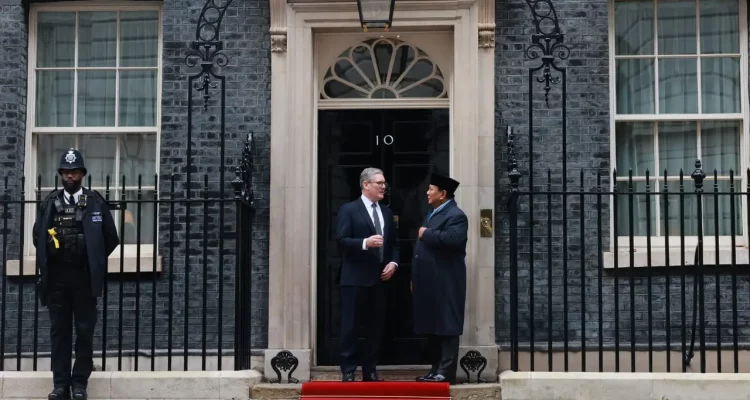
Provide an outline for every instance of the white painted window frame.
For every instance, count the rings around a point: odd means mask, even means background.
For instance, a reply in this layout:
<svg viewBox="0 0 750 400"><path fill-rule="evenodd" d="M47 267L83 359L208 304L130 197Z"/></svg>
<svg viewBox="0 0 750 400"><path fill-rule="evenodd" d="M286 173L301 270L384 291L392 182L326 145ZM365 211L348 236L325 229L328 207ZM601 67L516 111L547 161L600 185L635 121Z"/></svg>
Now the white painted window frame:
<svg viewBox="0 0 750 400"><path fill-rule="evenodd" d="M609 18L608 25L609 41L610 107L610 177L615 167L617 154L615 126L617 122L626 122L641 121L648 122L671 121L688 121L727 120L740 121L740 171L735 175L736 191L744 191L748 182L745 171L750 165L747 148L750 143L748 132L748 33L747 0L738 0L740 52L732 54L721 54L722 57L734 55L740 58L741 111L737 113L707 114L700 114L702 108L700 78L700 62L697 70L698 84L699 114L658 114L659 107L658 94L658 62L655 66L655 114L634 114L618 115L616 109L616 60L620 58L708 58L716 55L712 54L624 56L620 57L615 55L615 4L616 0L608 0ZM630 252L630 236L616 236L614 229L614 209L610 205L610 250L614 251L614 240L617 239L618 253ZM743 217L742 235L735 236L735 247L748 247L748 228L746 223L748 208L746 196L741 196L742 201L736 204ZM637 252L645 253L648 243L647 236L633 236L633 245ZM666 244L665 236L651 236L651 249L664 252ZM618 192L627 191L628 179L626 171L618 171ZM686 251L695 249L698 243L698 236L685 236L684 244ZM694 170L686 170L684 177L686 193L693 192L694 185L690 175ZM703 236L704 249L716 249L716 236ZM713 174L706 170L707 177L704 183L704 189L709 196L713 189ZM679 249L681 245L681 236L669 235L669 249ZM731 236L719 236L719 250L731 248ZM654 41L658 33L658 18L654 18ZM654 137L655 154L658 154L658 137ZM658 205L652 212L659 218L661 210ZM654 193L661 190L658 184L651 188ZM633 177L633 182L646 180L642 177ZM658 156L655 160L655 170L659 171ZM700 23L698 14L696 24L700 35ZM656 14L659 0L653 0ZM719 180L728 180L730 176L718 176ZM620 267L627 267L627 258L625 265L621 258ZM628 207L621 201L617 205L621 207ZM696 0L696 8L700 8L700 0ZM614 182L610 182L610 190L614 190ZM678 264L680 260L676 259L670 263ZM700 146L698 145L698 157L700 158ZM676 178L670 175L668 181ZM703 262L713 262L712 258ZM700 47L700 39L696 45Z"/></svg>
<svg viewBox="0 0 750 400"><path fill-rule="evenodd" d="M31 5L29 16L27 109L25 158L24 173L26 177L37 177L37 134L102 134L147 133L155 135L156 149L154 156L156 169L155 174L159 173L158 153L160 153L162 85L163 26L162 3L153 1L136 2L120 1L77 1L61 3L36 3ZM157 88L155 127L35 127L37 42L36 37L38 14L42 12L80 12L83 11L158 11ZM25 231L23 255L24 261L23 274L33 273L33 269L28 265L35 257L36 250L32 243L32 229L36 216L36 206L30 203L26 208ZM127 272L134 271L139 247L134 244L116 248L111 255L108 268L110 272L119 272L121 255L128 260L126 268ZM154 244L140 245L140 271L153 271L151 258L156 254L159 226ZM27 178L25 184L26 200L36 200L36 178L32 179ZM115 94L116 102L119 102L119 75L117 73ZM158 199L158 187L144 185L143 189L156 190ZM137 185L127 185L126 189L137 189ZM42 187L42 199L49 191ZM77 84L74 82L74 99L77 92ZM119 162L114 177L119 176ZM114 191L122 188L112 186L110 190ZM94 188L104 195L99 186ZM77 58L74 67L79 70ZM119 55L119 44L116 49ZM76 55L78 43L76 40ZM115 118L120 118L115 112ZM111 200L120 200L112 197ZM158 214L158 205L155 209ZM118 71L122 68L117 66Z"/></svg>

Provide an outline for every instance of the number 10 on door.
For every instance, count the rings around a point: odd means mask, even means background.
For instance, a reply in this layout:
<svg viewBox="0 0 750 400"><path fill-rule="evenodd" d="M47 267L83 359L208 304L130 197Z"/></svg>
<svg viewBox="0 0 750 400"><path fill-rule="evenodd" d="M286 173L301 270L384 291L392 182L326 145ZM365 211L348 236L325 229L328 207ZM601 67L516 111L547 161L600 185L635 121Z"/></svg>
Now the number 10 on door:
<svg viewBox="0 0 750 400"><path fill-rule="evenodd" d="M391 135L385 135L382 140L382 143L389 146L393 144L394 140L393 136ZM379 135L376 135L376 145L380 145L380 139Z"/></svg>

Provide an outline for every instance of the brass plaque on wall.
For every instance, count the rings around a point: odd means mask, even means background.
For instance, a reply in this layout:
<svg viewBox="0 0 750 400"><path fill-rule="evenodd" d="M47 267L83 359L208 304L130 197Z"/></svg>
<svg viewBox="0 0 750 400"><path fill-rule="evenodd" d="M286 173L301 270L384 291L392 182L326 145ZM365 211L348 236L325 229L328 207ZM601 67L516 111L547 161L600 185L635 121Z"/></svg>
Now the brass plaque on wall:
<svg viewBox="0 0 750 400"><path fill-rule="evenodd" d="M493 230L492 226L493 222L492 209L480 209L480 237L488 237L488 238L493 236Z"/></svg>

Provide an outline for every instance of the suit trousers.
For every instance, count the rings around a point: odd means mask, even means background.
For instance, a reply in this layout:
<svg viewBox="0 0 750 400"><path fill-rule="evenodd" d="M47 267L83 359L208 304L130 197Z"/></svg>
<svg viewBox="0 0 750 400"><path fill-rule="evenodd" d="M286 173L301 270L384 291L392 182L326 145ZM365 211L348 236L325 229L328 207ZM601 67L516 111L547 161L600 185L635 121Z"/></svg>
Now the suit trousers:
<svg viewBox="0 0 750 400"><path fill-rule="evenodd" d="M431 368L430 372L434 374L440 374L446 377L451 383L455 383L456 376L456 372L458 365L459 336L428 335L428 351L431 358Z"/></svg>
<svg viewBox="0 0 750 400"><path fill-rule="evenodd" d="M97 322L97 298L92 295L88 268L60 267L50 267L50 290L47 303L51 324L50 332L51 340L51 366L54 386L65 386L76 385L86 387L93 368L93 341L95 326ZM71 370L72 337L73 325L76 333L75 350L75 364Z"/></svg>
<svg viewBox="0 0 750 400"><path fill-rule="evenodd" d="M341 321L341 341L340 366L343 374L353 373L360 364L364 374L375 372L382 344L385 319L387 290L384 284L380 283L373 286L366 287L356 286L341 286L341 304L342 308ZM358 351L358 344L360 335L365 337L363 350Z"/></svg>

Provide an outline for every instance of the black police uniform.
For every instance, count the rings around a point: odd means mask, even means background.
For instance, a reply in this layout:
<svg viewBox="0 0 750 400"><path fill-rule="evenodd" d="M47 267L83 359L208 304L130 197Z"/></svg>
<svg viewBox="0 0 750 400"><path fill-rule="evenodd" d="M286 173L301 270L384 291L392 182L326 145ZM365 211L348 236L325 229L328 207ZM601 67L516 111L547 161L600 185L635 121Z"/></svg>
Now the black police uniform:
<svg viewBox="0 0 750 400"><path fill-rule="evenodd" d="M34 244L37 249L37 267L40 273L40 284L42 304L47 306L51 323L51 368L53 372L54 391L49 395L49 400L69 398L71 385L74 399L85 400L87 383L93 368L93 339L95 326L97 322L97 298L101 295L108 257L119 243L114 221L105 200L96 192L81 188L78 193L71 194L61 190L54 191L43 202L39 216L34 226ZM86 174L83 158L78 150L70 149L62 156L60 169L80 169ZM71 353L73 324L76 332L75 354L76 360L71 372Z"/></svg>

